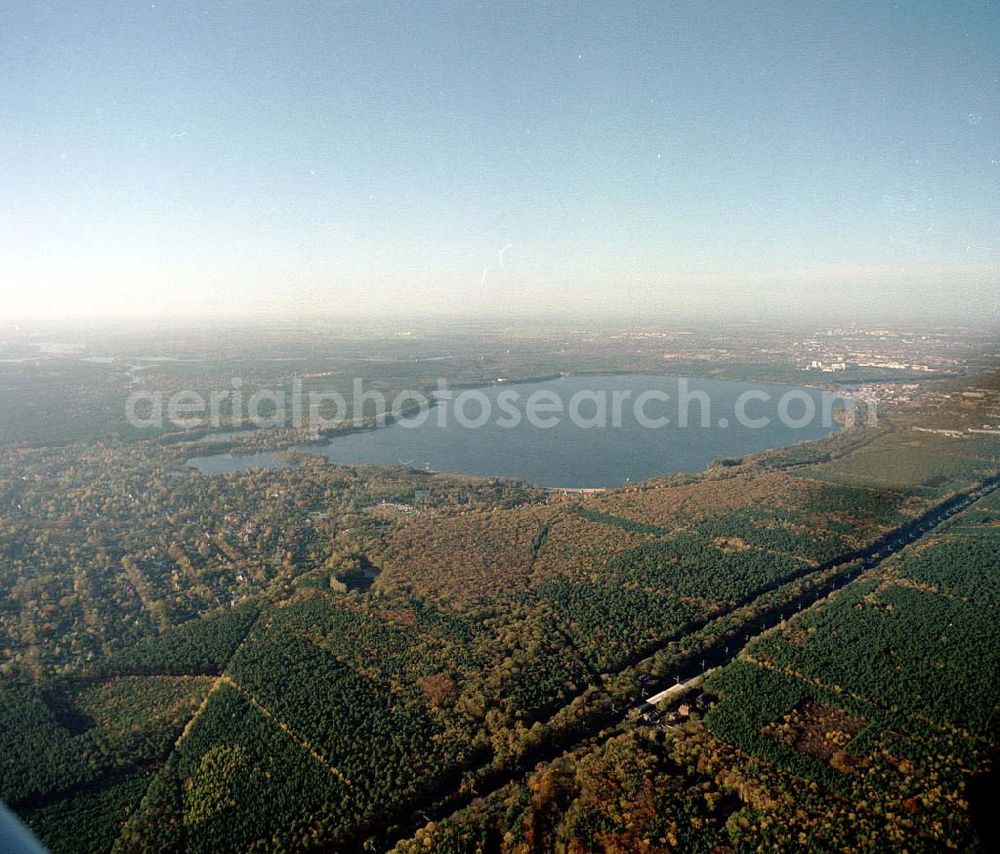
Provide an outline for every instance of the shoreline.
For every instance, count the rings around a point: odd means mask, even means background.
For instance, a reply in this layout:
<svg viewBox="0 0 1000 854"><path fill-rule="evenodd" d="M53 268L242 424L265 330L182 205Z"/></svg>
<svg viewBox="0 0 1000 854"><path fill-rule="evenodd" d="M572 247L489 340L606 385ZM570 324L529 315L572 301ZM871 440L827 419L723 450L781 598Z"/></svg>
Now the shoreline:
<svg viewBox="0 0 1000 854"><path fill-rule="evenodd" d="M183 470L193 469L206 477L216 476L205 473L192 461L216 456L247 457L260 454L315 455L325 456L322 449L339 437L372 431L391 426L400 418L412 416L418 409L397 414L388 413L369 424L352 424L332 429L329 434L297 440L289 439L287 443L271 447L233 447L231 438L217 443L203 441L212 431L198 433L199 438L190 440L192 453L183 459ZM649 477L612 486L590 487L548 486L501 474L484 475L461 471L451 472L427 468L399 467L437 476L474 478L478 480L498 480L522 484L549 494L580 495L599 494L627 488L661 479L682 476L702 477L721 467L718 460L711 460L702 468L653 475ZM625 371L562 372L554 375L507 380L502 378L484 383L454 384L449 389L487 389L503 386L529 385L551 381L584 377L660 377L677 380L687 378L678 374L631 370ZM837 394L836 388L777 380L737 379L729 376L699 377L689 378L709 382L737 382L765 386L808 389L825 394ZM751 454L740 455L741 467L762 456L791 447L821 442L852 429L834 417L836 428L826 435L765 449ZM222 428L218 431L249 434L284 431L288 428L244 428ZM341 465L368 466L387 469L397 468L392 464L360 462ZM424 390L428 400L427 411L441 403L430 391ZM170 434L170 440L179 444L188 444L175 434ZM291 466L296 467L294 460L290 460Z"/></svg>
<svg viewBox="0 0 1000 854"><path fill-rule="evenodd" d="M696 375L690 376L666 372L638 370L565 372L522 378L498 378L490 381L455 383L448 386L449 390L481 390L505 386L527 385L583 377L661 377L679 380L686 379L710 382L740 382L791 388L811 389L835 395L842 384L834 383L821 384L777 379L764 380L746 376L723 375L715 376ZM258 449L279 451L296 446L326 443L340 437L389 427L401 418L409 417L425 408L421 407L396 414L389 412L362 424L348 423L342 426L327 428L329 432L295 441L286 448L279 447ZM150 440L170 443L203 442L207 445L216 444L213 440L205 441L213 432L253 435L271 432L278 433L301 428L249 426L242 424L236 425L221 425L197 428L189 434L185 431L176 431L149 437ZM440 404L434 393L436 389L426 387L420 391L428 400L427 411ZM228 444L232 439L222 439L217 444Z"/></svg>

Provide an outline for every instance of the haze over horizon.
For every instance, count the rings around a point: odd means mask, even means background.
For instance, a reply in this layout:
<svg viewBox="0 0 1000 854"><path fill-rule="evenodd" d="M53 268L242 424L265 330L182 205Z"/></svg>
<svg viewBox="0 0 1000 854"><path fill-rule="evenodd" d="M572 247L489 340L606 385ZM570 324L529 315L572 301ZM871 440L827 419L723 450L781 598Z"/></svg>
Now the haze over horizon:
<svg viewBox="0 0 1000 854"><path fill-rule="evenodd" d="M998 131L1000 12L988 2L828 3L642 3L594 6L565 3L218 3L21 3L5 11L0 32L0 66L8 83L0 97L0 177L6 193L0 209L0 318L363 315L698 315L1000 320L1000 135Z"/></svg>

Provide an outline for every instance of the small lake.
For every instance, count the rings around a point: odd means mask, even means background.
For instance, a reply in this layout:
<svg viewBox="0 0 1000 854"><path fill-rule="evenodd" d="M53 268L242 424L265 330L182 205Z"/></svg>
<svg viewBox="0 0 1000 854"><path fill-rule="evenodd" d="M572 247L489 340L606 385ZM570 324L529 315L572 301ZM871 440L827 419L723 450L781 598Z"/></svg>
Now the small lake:
<svg viewBox="0 0 1000 854"><path fill-rule="evenodd" d="M700 471L715 459L737 457L824 437L837 430L839 425L824 415L842 406L825 392L773 384L642 375L572 376L543 382L501 384L476 390L463 409L466 423L480 421L485 398L492 415L483 425L474 428L460 424L454 401L436 405L417 427L400 424L334 437L326 443L301 446L296 450L322 454L335 463L404 466L435 471L521 479L538 485L573 488L610 487L675 473ZM204 474L215 475L251 467L285 467L290 463L279 453L265 451L248 454L220 454L193 458L188 462ZM540 415L536 393L542 393L546 402L561 401L561 412L549 405ZM535 395L534 422L553 426L536 426L527 419L531 396ZM708 424L703 426L701 401L708 399ZM619 418L615 417L614 395L628 395L618 403ZM679 426L679 414L686 409L688 425ZM685 387L689 402L684 408L679 399ZM805 422L810 401L816 416ZM504 426L513 422L516 412L521 419L516 426Z"/></svg>

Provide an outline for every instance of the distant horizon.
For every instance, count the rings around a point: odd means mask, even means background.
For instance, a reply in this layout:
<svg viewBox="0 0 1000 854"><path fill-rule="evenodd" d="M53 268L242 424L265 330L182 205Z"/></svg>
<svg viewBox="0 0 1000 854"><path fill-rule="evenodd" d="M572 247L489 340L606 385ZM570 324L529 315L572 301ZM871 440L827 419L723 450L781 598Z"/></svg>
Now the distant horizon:
<svg viewBox="0 0 1000 854"><path fill-rule="evenodd" d="M953 329L996 330L1000 335L1000 311L945 314L939 311L920 313L915 312L858 314L847 309L840 312L805 312L792 310L752 314L705 309L700 312L638 310L623 308L616 312L578 311L485 311L423 312L401 311L345 312L306 310L277 312L273 310L178 313L97 313L86 315L6 315L0 310L0 334L18 330L23 333L48 329L98 330L132 327L138 331L153 327L165 330L218 328L225 329L268 328L287 325L304 328L327 328L357 324L394 327L383 330L389 334L400 334L436 324L448 326L500 326L518 324L530 329L586 324L595 328L610 327L660 328L664 331L705 330L715 327L758 327L765 330L780 328L800 329L849 328L871 329L900 327Z"/></svg>

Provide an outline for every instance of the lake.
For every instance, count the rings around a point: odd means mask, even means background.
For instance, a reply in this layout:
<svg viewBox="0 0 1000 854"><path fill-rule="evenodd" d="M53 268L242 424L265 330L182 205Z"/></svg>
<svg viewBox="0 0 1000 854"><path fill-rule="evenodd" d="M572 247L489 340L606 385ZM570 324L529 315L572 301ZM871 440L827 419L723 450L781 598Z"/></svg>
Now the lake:
<svg viewBox="0 0 1000 854"><path fill-rule="evenodd" d="M702 470L714 459L747 455L823 437L838 429L837 423L822 415L841 406L825 391L763 383L641 375L571 376L542 382L501 384L473 391L463 411L467 423L481 420L482 400L487 401L492 416L479 428L461 425L454 403L438 403L418 426L392 425L331 438L327 443L301 446L296 450L322 454L335 463L405 466L443 472L521 479L538 485L573 488L612 487L657 476ZM288 463L279 453L261 452L249 454L220 454L193 458L188 462L204 474L214 475L255 466L282 467ZM528 422L529 400L538 395L555 395L562 403L561 414L550 407L540 416L535 405L534 421L553 425L542 427ZM708 426L702 423L701 395L708 399ZM619 403L620 418L615 419L614 395L630 395ZM569 418L569 403L577 397L576 420ZM678 401L684 388L691 402L684 408ZM809 400L816 416L804 423ZM678 424L683 409L688 412L688 426ZM744 399L743 418L738 417L739 400ZM644 397L644 405L637 409L635 402ZM598 407L604 399L604 417Z"/></svg>

